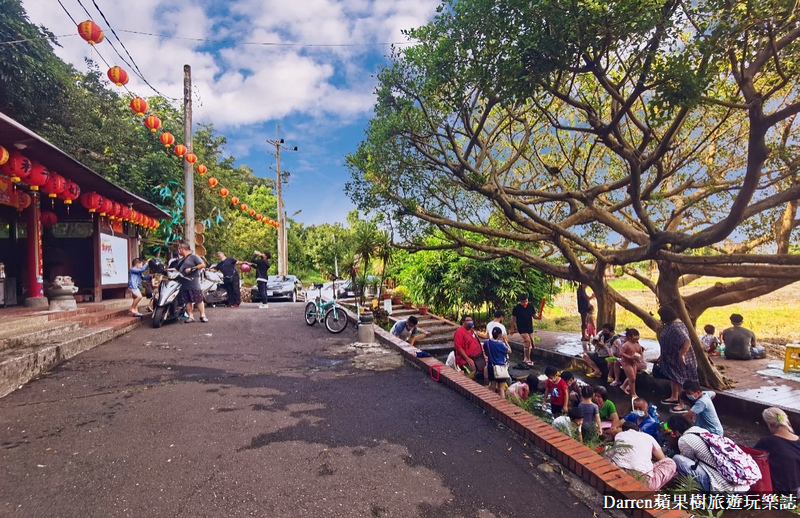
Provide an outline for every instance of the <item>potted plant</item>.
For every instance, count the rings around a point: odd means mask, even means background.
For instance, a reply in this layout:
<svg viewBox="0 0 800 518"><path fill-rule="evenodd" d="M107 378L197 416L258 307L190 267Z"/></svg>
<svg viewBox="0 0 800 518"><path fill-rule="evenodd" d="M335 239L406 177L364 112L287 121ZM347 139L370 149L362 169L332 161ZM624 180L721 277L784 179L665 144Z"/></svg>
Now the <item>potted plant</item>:
<svg viewBox="0 0 800 518"><path fill-rule="evenodd" d="M398 285L394 290L392 296L392 304L401 304L404 300L408 300L410 294L410 290L406 287L402 285Z"/></svg>
<svg viewBox="0 0 800 518"><path fill-rule="evenodd" d="M417 306L417 310L418 309L420 315L427 315L428 313L428 305L424 304L421 304Z"/></svg>

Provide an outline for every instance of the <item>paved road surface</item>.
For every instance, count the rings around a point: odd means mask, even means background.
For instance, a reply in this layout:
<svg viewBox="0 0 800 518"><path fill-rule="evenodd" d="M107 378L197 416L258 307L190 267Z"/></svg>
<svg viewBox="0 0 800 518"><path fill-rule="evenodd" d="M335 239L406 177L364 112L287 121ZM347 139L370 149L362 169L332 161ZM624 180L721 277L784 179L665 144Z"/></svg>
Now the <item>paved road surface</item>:
<svg viewBox="0 0 800 518"><path fill-rule="evenodd" d="M587 499L578 483L462 397L430 379L392 354L356 356L354 328L333 336L319 326L309 327L302 322L302 303L271 303L268 310L258 310L255 304L209 310L210 324L168 324L163 329L141 328L67 362L47 376L0 400L0 516L41 517L240 517L247 516L488 517L547 516L591 517L599 499L592 491Z"/></svg>

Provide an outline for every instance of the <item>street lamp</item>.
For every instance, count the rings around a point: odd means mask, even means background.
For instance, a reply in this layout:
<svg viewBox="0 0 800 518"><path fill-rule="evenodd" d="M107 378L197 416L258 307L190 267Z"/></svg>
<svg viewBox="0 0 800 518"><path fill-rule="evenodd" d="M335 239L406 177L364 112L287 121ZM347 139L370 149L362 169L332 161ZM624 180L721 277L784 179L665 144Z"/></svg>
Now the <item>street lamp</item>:
<svg viewBox="0 0 800 518"><path fill-rule="evenodd" d="M277 234L278 275L287 275L287 267L286 263L287 257L285 247L286 234L285 227L285 213L283 209L282 196L282 186L283 180L280 165L280 150L291 151L298 151L297 146L291 147L286 146L284 139L279 138L279 129L276 125L276 140L266 139L267 142L275 146L275 150L277 179L276 185L277 207L277 214L280 224L277 230Z"/></svg>

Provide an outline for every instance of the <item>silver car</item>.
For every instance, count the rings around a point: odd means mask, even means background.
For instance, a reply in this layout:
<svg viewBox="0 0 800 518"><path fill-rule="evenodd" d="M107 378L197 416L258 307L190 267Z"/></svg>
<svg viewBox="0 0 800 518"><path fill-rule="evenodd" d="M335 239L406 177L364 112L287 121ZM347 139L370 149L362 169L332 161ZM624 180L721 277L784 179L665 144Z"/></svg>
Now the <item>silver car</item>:
<svg viewBox="0 0 800 518"><path fill-rule="evenodd" d="M304 291L302 283L295 275L287 275L283 276L277 275L269 275L267 285L267 299L287 299L293 302L304 298ZM257 285L252 287L251 292L251 297L254 302L260 301Z"/></svg>

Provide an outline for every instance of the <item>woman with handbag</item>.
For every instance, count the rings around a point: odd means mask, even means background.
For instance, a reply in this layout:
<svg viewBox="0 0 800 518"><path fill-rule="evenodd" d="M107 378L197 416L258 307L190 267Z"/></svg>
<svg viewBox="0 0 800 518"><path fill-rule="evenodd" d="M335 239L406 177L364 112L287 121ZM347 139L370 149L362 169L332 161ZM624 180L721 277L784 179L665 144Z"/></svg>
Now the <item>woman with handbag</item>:
<svg viewBox="0 0 800 518"><path fill-rule="evenodd" d="M498 327L492 328L492 336L484 342L483 347L488 359L488 370L489 388L497 393L505 399L505 389L510 379L507 360L508 356L511 352L510 346L502 341L502 330Z"/></svg>

